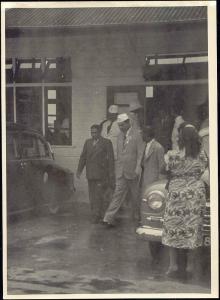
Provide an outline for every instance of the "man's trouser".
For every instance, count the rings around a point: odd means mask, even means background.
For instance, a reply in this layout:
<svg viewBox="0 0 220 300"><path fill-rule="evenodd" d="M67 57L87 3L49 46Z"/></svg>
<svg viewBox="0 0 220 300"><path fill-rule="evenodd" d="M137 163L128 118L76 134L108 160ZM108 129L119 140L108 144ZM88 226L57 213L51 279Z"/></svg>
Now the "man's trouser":
<svg viewBox="0 0 220 300"><path fill-rule="evenodd" d="M92 214L92 216L93 220L97 220L102 218L103 210L103 205L104 187L104 182L101 180L88 180L89 196L90 203Z"/></svg>
<svg viewBox="0 0 220 300"><path fill-rule="evenodd" d="M122 177L116 180L116 187L113 195L112 200L106 212L104 217L104 221L109 223L113 223L114 221L115 216L122 204L125 198L125 194L129 191L131 196L132 212L132 216L134 221L139 221L140 219L140 208L139 189L138 178L132 179L128 179L123 176Z"/></svg>

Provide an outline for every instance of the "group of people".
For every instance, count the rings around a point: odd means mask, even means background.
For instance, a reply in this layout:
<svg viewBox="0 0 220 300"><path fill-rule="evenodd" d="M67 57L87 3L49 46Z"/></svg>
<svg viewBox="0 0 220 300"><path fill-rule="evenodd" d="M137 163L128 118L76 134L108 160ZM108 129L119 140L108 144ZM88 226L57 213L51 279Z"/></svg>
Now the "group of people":
<svg viewBox="0 0 220 300"><path fill-rule="evenodd" d="M196 128L183 120L182 116L177 116L172 133L173 148L165 153L164 147L155 139L155 133L152 126L143 126L140 121L140 106L131 104L129 113L118 114L118 107L114 105L109 108L110 118L104 122L91 126L91 138L85 142L80 158L76 175L79 179L85 166L88 183L89 193L92 215L92 223L101 223L107 227L115 227L117 224L115 218L127 195L130 195L132 219L136 228L140 223L140 200L146 186L162 178L169 178L166 187L168 191L168 197L166 201L163 226L162 243L169 247L169 266L166 275L175 274L178 270L177 258L179 249L188 249L187 272L193 271L194 250L201 246L203 241L202 229L206 198L206 192L204 175L208 167L208 157L201 145L200 137ZM108 194L109 203L107 208L103 209L103 204Z"/></svg>

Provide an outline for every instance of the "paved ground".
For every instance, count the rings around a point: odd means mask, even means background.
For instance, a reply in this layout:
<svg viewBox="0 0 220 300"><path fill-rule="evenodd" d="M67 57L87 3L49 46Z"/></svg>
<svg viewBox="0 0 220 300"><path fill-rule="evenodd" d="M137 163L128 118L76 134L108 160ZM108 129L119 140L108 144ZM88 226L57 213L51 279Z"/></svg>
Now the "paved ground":
<svg viewBox="0 0 220 300"><path fill-rule="evenodd" d="M89 218L89 208L87 203L74 202L66 211L55 216L43 215L39 217L21 217L17 220L9 223L8 228L8 294L82 294L143 293L210 293L210 275L207 271L202 274L198 274L193 279L186 281L174 279L167 279L164 275L166 267L166 252L158 267L153 266L147 242L139 240L136 236L127 211L121 214L119 226L114 229L105 229L102 224L92 225Z"/></svg>

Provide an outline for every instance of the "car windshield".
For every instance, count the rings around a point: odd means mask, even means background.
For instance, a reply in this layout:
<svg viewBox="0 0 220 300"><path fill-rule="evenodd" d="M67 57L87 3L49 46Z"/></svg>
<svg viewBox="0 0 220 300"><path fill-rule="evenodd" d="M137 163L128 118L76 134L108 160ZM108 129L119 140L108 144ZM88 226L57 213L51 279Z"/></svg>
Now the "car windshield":
<svg viewBox="0 0 220 300"><path fill-rule="evenodd" d="M47 146L45 142L44 142L39 138L34 135L29 134L27 133L23 133L21 136L21 144L22 158L34 158L45 157L49 157L49 151Z"/></svg>

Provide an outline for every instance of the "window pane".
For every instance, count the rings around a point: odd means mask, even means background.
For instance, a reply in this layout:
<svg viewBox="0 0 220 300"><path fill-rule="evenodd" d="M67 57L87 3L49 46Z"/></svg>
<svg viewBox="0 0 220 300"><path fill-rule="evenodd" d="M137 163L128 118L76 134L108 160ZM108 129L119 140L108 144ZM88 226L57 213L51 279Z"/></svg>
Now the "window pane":
<svg viewBox="0 0 220 300"><path fill-rule="evenodd" d="M54 128L54 123L56 120L56 116L48 116L48 127L49 127L52 128L50 127Z"/></svg>
<svg viewBox="0 0 220 300"><path fill-rule="evenodd" d="M42 104L41 106L42 98L42 89L39 87L19 87L17 88L16 89L16 107L17 119L17 123L23 124L29 127L30 128L40 131L42 131Z"/></svg>
<svg viewBox="0 0 220 300"><path fill-rule="evenodd" d="M33 58L29 59L17 59L16 61L15 80L16 82L21 83L37 82L41 82L42 80L42 76L41 59L37 58Z"/></svg>
<svg viewBox="0 0 220 300"><path fill-rule="evenodd" d="M183 57L179 57L181 58L164 58L158 59L158 64L179 64L183 63Z"/></svg>
<svg viewBox="0 0 220 300"><path fill-rule="evenodd" d="M37 138L28 134L22 134L21 137L21 145L22 157L25 158L30 158L39 157L39 154L37 142Z"/></svg>
<svg viewBox="0 0 220 300"><path fill-rule="evenodd" d="M71 123L70 125L71 119L71 87L50 87L45 89L45 98L46 102L45 111L47 115L47 118L45 126L46 130L46 137L49 142L53 145L71 145ZM51 89L56 91L56 99L49 99Z"/></svg>
<svg viewBox="0 0 220 300"><path fill-rule="evenodd" d="M47 58L46 61L44 76L45 83L46 82L71 82L72 80L71 64L71 60L68 56L68 58L59 57L57 58Z"/></svg>
<svg viewBox="0 0 220 300"><path fill-rule="evenodd" d="M20 66L21 69L32 69L32 63L21 63Z"/></svg>
<svg viewBox="0 0 220 300"><path fill-rule="evenodd" d="M48 90L48 99L56 99L56 90Z"/></svg>
<svg viewBox="0 0 220 300"><path fill-rule="evenodd" d="M48 115L56 115L56 104L48 104Z"/></svg>
<svg viewBox="0 0 220 300"><path fill-rule="evenodd" d="M204 62L208 62L208 57L206 56L201 56L199 57L186 57L185 62L186 63L193 63Z"/></svg>

